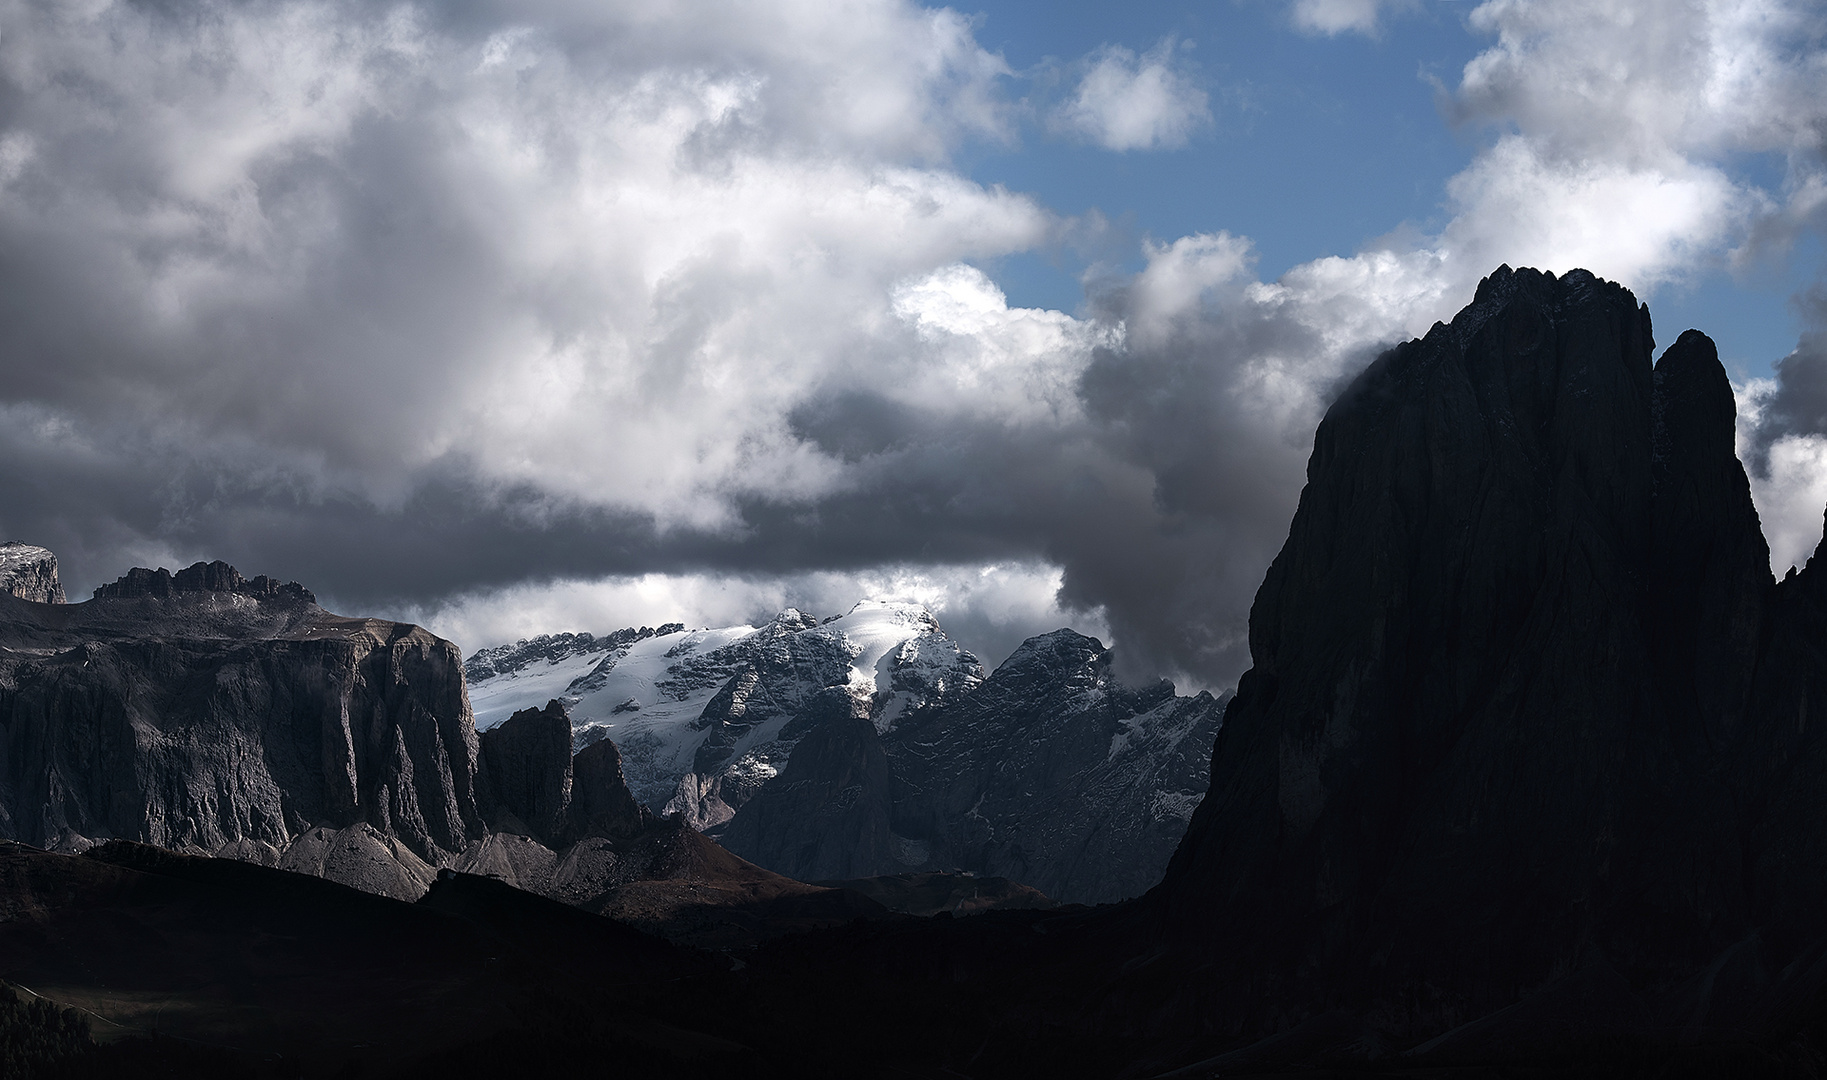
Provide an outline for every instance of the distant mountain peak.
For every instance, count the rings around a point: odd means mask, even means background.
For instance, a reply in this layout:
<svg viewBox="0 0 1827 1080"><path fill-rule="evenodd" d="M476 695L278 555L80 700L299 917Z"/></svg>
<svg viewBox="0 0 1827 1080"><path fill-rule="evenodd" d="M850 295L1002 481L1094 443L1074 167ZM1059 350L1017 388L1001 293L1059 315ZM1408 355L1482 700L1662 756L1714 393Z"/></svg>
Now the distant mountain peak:
<svg viewBox="0 0 1827 1080"><path fill-rule="evenodd" d="M1205 763L1223 705L1209 696L1177 698L1170 683L1130 689L1113 678L1108 648L1067 628L1029 640L988 680L978 657L951 640L932 611L918 602L866 598L821 621L795 606L755 625L686 631L680 624L604 636L560 633L478 652L467 661L472 706L484 739L511 714L557 702L572 716L574 749L613 740L635 797L786 873L825 876L962 868L993 872L1017 867L1074 899L1108 900L1137 894L1153 882L1204 790ZM889 830L884 808L896 798L896 775L947 799L972 784L984 785L992 836L986 845L951 828L973 826L968 799L946 826L922 820L937 806L916 793L902 801L912 820ZM916 762L929 742L945 764L921 773Z"/></svg>
<svg viewBox="0 0 1827 1080"><path fill-rule="evenodd" d="M189 594L222 593L249 596L259 600L280 599L316 603L316 596L297 582L283 583L264 574L248 580L227 562L217 560L212 562L199 562L173 573L165 569L133 568L115 582L97 587L94 592L95 599L169 598Z"/></svg>

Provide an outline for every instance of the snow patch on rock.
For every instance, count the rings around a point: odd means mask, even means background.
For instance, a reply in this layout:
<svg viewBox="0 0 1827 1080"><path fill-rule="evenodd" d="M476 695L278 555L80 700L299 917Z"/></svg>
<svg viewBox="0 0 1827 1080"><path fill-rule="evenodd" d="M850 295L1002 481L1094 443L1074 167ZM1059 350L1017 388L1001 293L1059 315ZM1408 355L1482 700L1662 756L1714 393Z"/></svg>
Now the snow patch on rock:
<svg viewBox="0 0 1827 1080"><path fill-rule="evenodd" d="M465 663L477 728L485 730L519 710L559 699L571 713L577 747L611 737L622 752L624 772L637 800L682 816L697 829L714 831L756 790L779 773L803 731L792 726L801 709L820 689L843 686L884 732L908 715L960 695L983 681L978 659L948 639L935 617L921 605L863 600L843 614L822 621L790 608L762 625L687 630L678 624L598 636L585 633L550 635L479 651Z"/></svg>

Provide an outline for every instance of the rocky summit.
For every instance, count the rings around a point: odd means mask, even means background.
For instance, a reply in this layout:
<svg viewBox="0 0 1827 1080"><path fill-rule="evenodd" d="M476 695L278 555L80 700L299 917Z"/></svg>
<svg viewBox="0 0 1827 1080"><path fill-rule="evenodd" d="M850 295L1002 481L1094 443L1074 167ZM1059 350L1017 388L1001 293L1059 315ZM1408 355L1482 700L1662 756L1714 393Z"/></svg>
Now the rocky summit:
<svg viewBox="0 0 1827 1080"><path fill-rule="evenodd" d="M357 861L378 861L424 885L434 866L478 840L485 829L476 801L476 746L455 646L414 626L334 615L317 606L303 587L243 576L220 562L178 572L136 570L83 604L49 605L0 596L0 834L50 849L79 850L106 839L130 839L173 849L281 862L295 843L361 848ZM325 837L353 828L340 842Z"/></svg>
<svg viewBox="0 0 1827 1080"><path fill-rule="evenodd" d="M0 544L0 592L37 603L62 604L66 598L58 576L58 566L56 556L47 549L14 541Z"/></svg>
<svg viewBox="0 0 1827 1080"><path fill-rule="evenodd" d="M1710 339L1688 330L1653 363L1650 315L1626 290L1578 270L1562 276L1504 268L1485 281L1465 312L1378 359L1333 405L1319 429L1291 534L1260 587L1249 619L1252 660L1213 749L1212 787L1151 901L1163 951L1198 957L1202 972L1180 1000L1206 1024L1265 1034L1301 1016L1327 1018L1332 1047L1423 1043L1438 1055L1572 1038L1653 1039L1784 1023L1783 1010L1821 991L1827 942L1827 743L1808 706L1827 684L1827 557L1776 583L1744 471L1733 455L1734 396Z"/></svg>

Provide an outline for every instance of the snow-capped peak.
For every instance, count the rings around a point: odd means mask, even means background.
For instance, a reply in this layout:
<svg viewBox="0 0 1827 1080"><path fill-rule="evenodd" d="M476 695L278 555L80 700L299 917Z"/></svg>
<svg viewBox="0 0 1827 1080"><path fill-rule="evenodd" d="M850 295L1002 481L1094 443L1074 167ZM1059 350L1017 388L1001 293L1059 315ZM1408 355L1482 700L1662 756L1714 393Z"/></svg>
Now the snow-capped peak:
<svg viewBox="0 0 1827 1080"><path fill-rule="evenodd" d="M488 728L516 710L558 698L568 704L579 744L609 736L621 747L628 778L638 797L654 806L675 804L703 828L733 813L729 805L776 773L799 736L786 734L787 726L811 698L826 687L844 687L885 732L908 713L973 687L984 675L975 657L949 640L930 611L917 604L866 600L823 622L793 607L758 625L686 631L680 624L595 637L585 634L551 635L475 654L469 663L471 700L478 728Z"/></svg>
<svg viewBox="0 0 1827 1080"><path fill-rule="evenodd" d="M819 630L841 634L852 655L850 682L852 692L871 701L871 712L879 731L887 731L909 711L976 685L984 676L976 658L946 637L936 618L922 605L890 601L862 600L844 615L826 621Z"/></svg>

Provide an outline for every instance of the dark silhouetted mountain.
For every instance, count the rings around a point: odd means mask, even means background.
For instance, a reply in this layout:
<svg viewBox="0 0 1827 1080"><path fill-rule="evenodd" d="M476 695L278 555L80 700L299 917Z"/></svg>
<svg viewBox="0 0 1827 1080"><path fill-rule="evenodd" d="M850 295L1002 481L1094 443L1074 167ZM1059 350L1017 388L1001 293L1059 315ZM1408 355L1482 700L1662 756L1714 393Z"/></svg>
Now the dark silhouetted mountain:
<svg viewBox="0 0 1827 1080"><path fill-rule="evenodd" d="M1329 1046L1414 1043L1478 1020L1432 1049L1438 1055L1558 1037L1658 1037L1774 1020L1781 1001L1808 1001L1822 987L1827 930L1827 745L1807 723L1808 690L1827 679L1827 558L1775 584L1745 474L1733 454L1734 397L1711 340L1690 330L1652 367L1650 316L1627 291L1577 270L1562 277L1503 268L1454 321L1384 355L1350 386L1321 423L1291 535L1261 585L1250 618L1252 659L1213 751L1213 786L1151 901L1165 953L1197 957L1203 971L1179 999L1211 1025L1264 1033L1342 1005L1352 1016ZM1523 1010L1504 1022L1479 1020L1505 1007Z"/></svg>
<svg viewBox="0 0 1827 1080"><path fill-rule="evenodd" d="M554 700L544 709L525 709L480 735L479 752L495 804L493 816L497 828L533 837L551 845L568 828L567 816L572 794L572 735L570 721L562 706Z"/></svg>
<svg viewBox="0 0 1827 1080"><path fill-rule="evenodd" d="M636 835L652 825L653 814L635 800L626 782L618 749L613 742L605 739L579 750L571 760L572 770L571 796L566 811L566 829L556 840L562 844L593 837L617 840Z"/></svg>
<svg viewBox="0 0 1827 1080"><path fill-rule="evenodd" d="M99 586L93 594L96 599L168 598L189 593L229 593L261 599L283 598L314 604L315 596L296 582L283 583L263 575L249 581L227 563L218 560L210 563L199 562L174 574L162 569L135 568L115 582Z"/></svg>

